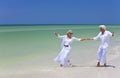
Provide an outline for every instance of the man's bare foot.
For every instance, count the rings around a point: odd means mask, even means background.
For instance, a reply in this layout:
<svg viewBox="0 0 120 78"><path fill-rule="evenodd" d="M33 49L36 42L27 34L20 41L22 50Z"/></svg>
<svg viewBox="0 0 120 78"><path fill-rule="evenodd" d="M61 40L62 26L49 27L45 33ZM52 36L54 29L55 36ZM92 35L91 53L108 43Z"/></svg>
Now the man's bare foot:
<svg viewBox="0 0 120 78"><path fill-rule="evenodd" d="M96 67L100 67L100 62L98 62L96 66Z"/></svg>
<svg viewBox="0 0 120 78"><path fill-rule="evenodd" d="M105 62L104 67L107 67L106 63Z"/></svg>

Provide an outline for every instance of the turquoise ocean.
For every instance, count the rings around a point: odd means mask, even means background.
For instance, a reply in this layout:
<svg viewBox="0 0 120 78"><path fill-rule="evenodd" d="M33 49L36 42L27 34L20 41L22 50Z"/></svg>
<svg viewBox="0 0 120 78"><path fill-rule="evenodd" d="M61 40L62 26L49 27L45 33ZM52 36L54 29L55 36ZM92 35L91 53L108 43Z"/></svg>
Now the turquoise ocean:
<svg viewBox="0 0 120 78"><path fill-rule="evenodd" d="M58 64L53 61L53 60L57 55L60 51L60 48L61 40L55 37L53 33L56 32L57 32L61 35L65 35L68 30L71 29L74 31L73 36L77 37L78 38L94 37L95 36L99 33L99 29L98 26L100 25L36 25L28 26L30 25L24 26L26 25L18 26L12 26L7 25L9 26L0 26L0 68L4 70L10 70L19 68L23 68L39 66L43 67L46 66L50 66L54 67L55 66L59 66ZM99 41L83 41L79 42L75 41L77 42L73 42L72 46L72 50L70 56L71 61L75 64L77 64L81 65L86 63L91 60L96 60L96 55L97 49L99 45ZM108 30L115 33L115 35L111 40L109 51L108 55L109 54L113 46L118 46L120 42L120 25L106 25Z"/></svg>

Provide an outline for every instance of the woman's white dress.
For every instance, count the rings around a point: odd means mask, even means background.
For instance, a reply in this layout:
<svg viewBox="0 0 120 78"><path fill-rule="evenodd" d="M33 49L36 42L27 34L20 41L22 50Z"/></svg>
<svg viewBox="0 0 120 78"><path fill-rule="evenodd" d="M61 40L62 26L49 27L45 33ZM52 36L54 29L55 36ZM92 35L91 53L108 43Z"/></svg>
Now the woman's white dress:
<svg viewBox="0 0 120 78"><path fill-rule="evenodd" d="M74 37L73 37L70 39L67 38L67 35L61 36L59 34L58 38L62 39L61 50L57 57L53 60L55 60L55 62L61 63L59 64L66 65L68 63L70 51L71 51L71 46L70 46L73 41L78 41L82 40ZM65 46L66 45L68 46Z"/></svg>

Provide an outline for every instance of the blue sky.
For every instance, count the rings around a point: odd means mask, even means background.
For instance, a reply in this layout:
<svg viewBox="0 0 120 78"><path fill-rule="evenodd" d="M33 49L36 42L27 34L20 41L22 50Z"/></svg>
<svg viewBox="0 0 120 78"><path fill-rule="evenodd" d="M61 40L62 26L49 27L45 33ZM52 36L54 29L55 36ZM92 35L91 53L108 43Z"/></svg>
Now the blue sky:
<svg viewBox="0 0 120 78"><path fill-rule="evenodd" d="M120 0L0 0L0 24L120 24Z"/></svg>

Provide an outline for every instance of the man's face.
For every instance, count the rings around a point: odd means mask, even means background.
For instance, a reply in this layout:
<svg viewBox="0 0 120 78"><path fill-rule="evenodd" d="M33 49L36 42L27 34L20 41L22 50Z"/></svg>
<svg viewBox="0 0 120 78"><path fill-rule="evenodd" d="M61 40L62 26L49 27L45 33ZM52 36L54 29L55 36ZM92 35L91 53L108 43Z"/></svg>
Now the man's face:
<svg viewBox="0 0 120 78"><path fill-rule="evenodd" d="M104 28L100 28L100 31L103 32L106 30Z"/></svg>

